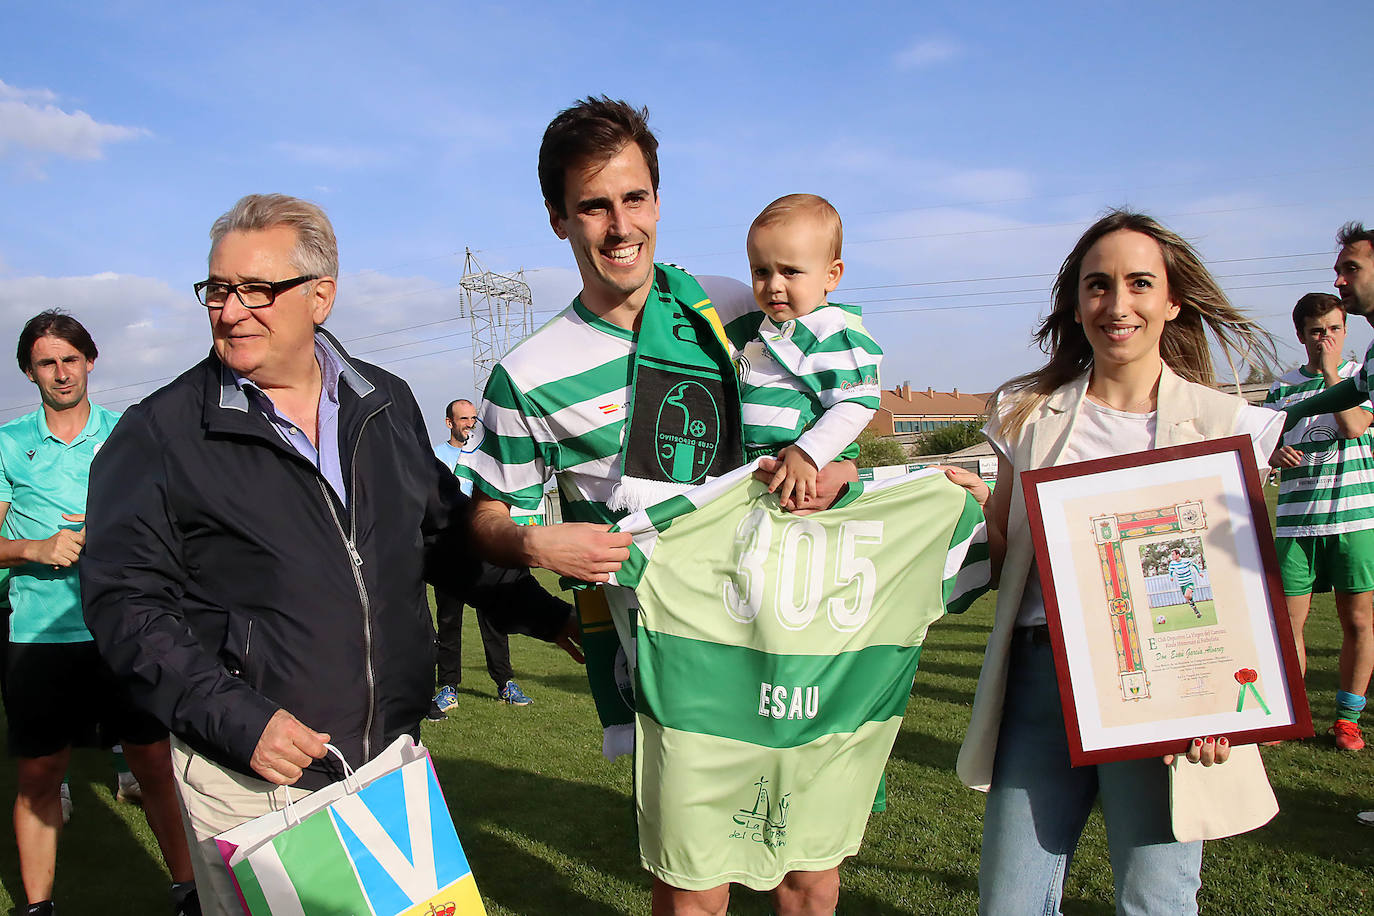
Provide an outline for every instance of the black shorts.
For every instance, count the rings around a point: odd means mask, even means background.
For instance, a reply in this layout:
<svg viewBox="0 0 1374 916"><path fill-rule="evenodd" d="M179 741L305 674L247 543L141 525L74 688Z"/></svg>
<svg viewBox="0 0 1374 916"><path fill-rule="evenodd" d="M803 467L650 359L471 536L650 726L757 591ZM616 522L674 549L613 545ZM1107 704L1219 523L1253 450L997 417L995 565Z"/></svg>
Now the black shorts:
<svg viewBox="0 0 1374 916"><path fill-rule="evenodd" d="M151 715L135 706L125 686L116 678L101 658L93 641L70 643L10 643L5 671L4 705L8 723L8 749L11 756L29 758L48 756L70 746L100 746L120 740L137 745L154 743L168 738L168 730Z"/></svg>

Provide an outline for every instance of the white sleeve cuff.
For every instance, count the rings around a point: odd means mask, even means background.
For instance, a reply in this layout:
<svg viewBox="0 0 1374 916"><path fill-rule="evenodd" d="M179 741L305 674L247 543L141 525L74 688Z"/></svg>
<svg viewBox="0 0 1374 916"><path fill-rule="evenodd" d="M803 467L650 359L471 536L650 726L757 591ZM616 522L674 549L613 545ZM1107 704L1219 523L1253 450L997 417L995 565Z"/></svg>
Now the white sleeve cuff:
<svg viewBox="0 0 1374 916"><path fill-rule="evenodd" d="M798 438L795 445L804 451L819 469L832 461L855 440L875 414L875 410L851 401L839 403L825 411L812 427Z"/></svg>

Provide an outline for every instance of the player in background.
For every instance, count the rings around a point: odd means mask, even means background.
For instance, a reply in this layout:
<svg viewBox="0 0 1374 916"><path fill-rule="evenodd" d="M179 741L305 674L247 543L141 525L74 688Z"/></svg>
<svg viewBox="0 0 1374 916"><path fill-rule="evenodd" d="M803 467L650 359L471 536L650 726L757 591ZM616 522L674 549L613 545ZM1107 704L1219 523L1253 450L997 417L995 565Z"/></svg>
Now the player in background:
<svg viewBox="0 0 1374 916"><path fill-rule="evenodd" d="M1171 554L1171 559L1169 565L1169 574L1178 586L1185 600L1200 620L1201 614L1194 600L1194 593L1198 571L1194 562L1190 559L1184 560L1180 550L1174 549Z"/></svg>
<svg viewBox="0 0 1374 916"><path fill-rule="evenodd" d="M1344 225L1337 234L1337 243L1341 246L1334 268L1337 277L1334 282L1347 314L1362 316L1374 326L1374 229L1366 228L1362 223L1353 221ZM1370 343L1359 371L1316 395L1285 407L1285 432L1295 427L1303 418L1329 413L1334 414L1353 408L1370 399L1374 361L1374 342Z"/></svg>
<svg viewBox="0 0 1374 916"><path fill-rule="evenodd" d="M437 691L431 702L427 720L442 721L458 704L457 688L462 679L461 658L464 601L435 588L436 627ZM465 495L472 497L473 481L463 470L468 458L477 447L473 431L477 425L477 408L469 399L455 399L446 408L446 427L449 431L448 438L434 445L435 456L454 472ZM509 635L503 631L487 612L474 607L484 651L487 670L496 687L498 697L507 705L528 706L533 702L513 678Z"/></svg>
<svg viewBox="0 0 1374 916"><path fill-rule="evenodd" d="M9 569L10 630L4 694L10 755L14 757L17 788L13 822L28 916L55 913L53 897L58 840L64 818L62 786L73 746L93 743L104 728L123 740L123 751L141 787L145 814L172 877L172 911L187 916L201 914L183 827L177 808L167 728L138 706L106 666L84 622L78 569L84 557L86 501L91 462L117 423L119 415L89 401L86 382L98 355L94 341L75 317L48 310L29 320L20 335L17 350L18 365L39 390L41 407L0 427L0 565Z"/></svg>
<svg viewBox="0 0 1374 916"><path fill-rule="evenodd" d="M1370 437L1371 405L1366 402L1341 412L1306 418L1285 434L1270 463L1281 471L1276 520L1276 543L1287 606L1302 670L1307 669L1303 631L1314 592L1334 590L1337 614L1343 630L1335 720L1331 729L1339 749L1357 751L1364 747L1359 721L1374 662L1374 509L1374 441ZM1327 293L1310 293L1300 298L1292 311L1295 330L1308 359L1274 383L1264 403L1279 410L1308 399L1358 374L1359 364L1342 357L1346 336L1346 311L1342 300Z"/></svg>

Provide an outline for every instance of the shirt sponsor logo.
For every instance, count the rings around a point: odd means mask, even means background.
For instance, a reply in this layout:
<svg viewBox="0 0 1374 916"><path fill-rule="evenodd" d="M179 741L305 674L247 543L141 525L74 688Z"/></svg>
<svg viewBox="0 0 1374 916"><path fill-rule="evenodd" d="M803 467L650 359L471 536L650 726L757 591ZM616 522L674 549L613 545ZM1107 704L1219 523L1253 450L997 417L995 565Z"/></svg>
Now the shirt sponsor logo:
<svg viewBox="0 0 1374 916"><path fill-rule="evenodd" d="M788 794L784 795L774 804L768 789L768 778L762 776L753 784L757 791L752 807L739 809L732 819L735 826L728 838L749 841L776 848L786 845L786 828L789 805Z"/></svg>
<svg viewBox="0 0 1374 916"><path fill-rule="evenodd" d="M849 390L854 388L867 387L877 387L879 379L875 376L865 376L859 382L845 381L840 383L840 390Z"/></svg>
<svg viewBox="0 0 1374 916"><path fill-rule="evenodd" d="M1307 462L1315 465L1325 463L1335 459L1339 438L1334 427L1323 425L1312 425L1305 433L1297 450L1305 454Z"/></svg>

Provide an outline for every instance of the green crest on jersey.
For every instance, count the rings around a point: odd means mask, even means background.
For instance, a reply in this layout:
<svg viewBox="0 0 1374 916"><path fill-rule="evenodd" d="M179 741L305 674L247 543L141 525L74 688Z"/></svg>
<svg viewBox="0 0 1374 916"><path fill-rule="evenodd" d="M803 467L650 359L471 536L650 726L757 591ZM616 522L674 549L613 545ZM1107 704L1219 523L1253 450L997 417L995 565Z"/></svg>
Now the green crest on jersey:
<svg viewBox="0 0 1374 916"><path fill-rule="evenodd" d="M660 402L655 427L655 446L660 469L669 480L684 484L695 484L705 478L715 457L720 441L720 409L711 390L699 382L687 380L674 385Z"/></svg>

